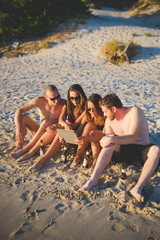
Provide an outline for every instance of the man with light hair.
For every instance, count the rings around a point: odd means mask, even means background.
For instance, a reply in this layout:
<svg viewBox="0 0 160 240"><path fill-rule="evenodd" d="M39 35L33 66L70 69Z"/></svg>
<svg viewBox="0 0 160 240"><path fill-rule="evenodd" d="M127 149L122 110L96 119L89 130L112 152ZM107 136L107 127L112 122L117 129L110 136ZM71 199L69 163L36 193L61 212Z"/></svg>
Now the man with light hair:
<svg viewBox="0 0 160 240"><path fill-rule="evenodd" d="M16 147L10 155L11 157L16 159L20 157L26 153L38 142L42 135L43 135L43 144L46 145L50 143L52 141L56 134L56 127L58 123L59 117L62 111L63 106L66 104L66 100L62 99L57 88L53 85L48 85L45 89L45 96L37 97L36 97L29 102L17 109L16 113L15 114L16 136L17 143ZM30 110L35 107L38 109L38 110L40 118L40 125L27 115L23 113L25 113ZM27 130L30 132L33 137L27 145L23 147L23 144L26 133L27 135Z"/></svg>
<svg viewBox="0 0 160 240"><path fill-rule="evenodd" d="M143 166L141 174L139 179L134 188L130 190L130 194L134 197L140 202L144 202L144 197L142 194L142 190L148 178L152 176L158 165L160 156L160 147L157 146L150 143L149 137L148 126L146 118L143 111L139 108L135 106L131 107L123 107L122 103L116 94L108 94L100 101L100 105L106 119L105 124L105 133L101 140L95 135L95 141L99 141L102 149L97 160L95 168L90 178L85 185L81 187L80 191L87 191L98 184L98 180L102 172L106 166L110 163L111 159L116 157L116 160L130 164L138 161Z"/></svg>

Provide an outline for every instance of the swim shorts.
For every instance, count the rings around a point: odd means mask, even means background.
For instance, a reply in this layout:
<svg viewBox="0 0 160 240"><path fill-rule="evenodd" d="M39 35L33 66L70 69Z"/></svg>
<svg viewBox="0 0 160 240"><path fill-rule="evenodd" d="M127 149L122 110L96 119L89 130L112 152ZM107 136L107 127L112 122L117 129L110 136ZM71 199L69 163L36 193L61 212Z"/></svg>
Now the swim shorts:
<svg viewBox="0 0 160 240"><path fill-rule="evenodd" d="M130 144L126 145L122 145L120 146L120 150L117 154L115 151L112 157L112 160L116 162L122 162L127 164L128 165L134 164L140 167L144 165L144 164L147 159L147 155L149 151L149 150L153 144L145 145L133 144Z"/></svg>

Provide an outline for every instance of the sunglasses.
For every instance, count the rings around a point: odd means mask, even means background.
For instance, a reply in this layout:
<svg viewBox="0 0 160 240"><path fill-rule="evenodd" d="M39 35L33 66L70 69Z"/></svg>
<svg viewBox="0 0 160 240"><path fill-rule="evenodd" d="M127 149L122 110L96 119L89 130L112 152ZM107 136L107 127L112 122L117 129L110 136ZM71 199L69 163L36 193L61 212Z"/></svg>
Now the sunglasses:
<svg viewBox="0 0 160 240"><path fill-rule="evenodd" d="M93 113L95 111L94 108L88 108L87 111L90 112L92 111Z"/></svg>
<svg viewBox="0 0 160 240"><path fill-rule="evenodd" d="M60 98L60 94L58 95L57 96L53 98L48 98L52 101L56 101L55 100Z"/></svg>
<svg viewBox="0 0 160 240"><path fill-rule="evenodd" d="M71 102L72 101L75 100L76 101L80 100L80 96L76 96L78 97L70 97Z"/></svg>

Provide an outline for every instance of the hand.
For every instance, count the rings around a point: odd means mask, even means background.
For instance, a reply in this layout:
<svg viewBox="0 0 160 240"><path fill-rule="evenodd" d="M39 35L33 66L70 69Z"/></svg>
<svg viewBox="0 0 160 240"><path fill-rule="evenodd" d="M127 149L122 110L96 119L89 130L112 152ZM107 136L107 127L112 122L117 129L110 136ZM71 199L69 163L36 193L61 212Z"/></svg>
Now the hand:
<svg viewBox="0 0 160 240"><path fill-rule="evenodd" d="M46 128L46 130L48 133L52 133L57 130L55 128L53 125L50 125L50 126Z"/></svg>
<svg viewBox="0 0 160 240"><path fill-rule="evenodd" d="M65 127L65 129L70 130L72 130L72 127L70 125L66 124Z"/></svg>
<svg viewBox="0 0 160 240"><path fill-rule="evenodd" d="M23 142L23 137L24 139L23 134L23 133L21 129L19 130L18 128L16 131L16 138L17 142Z"/></svg>
<svg viewBox="0 0 160 240"><path fill-rule="evenodd" d="M60 124L53 124L53 126L55 129L60 128L61 129L65 129L63 128L65 127Z"/></svg>
<svg viewBox="0 0 160 240"><path fill-rule="evenodd" d="M82 137L78 137L76 140L76 142L78 145L82 145L88 142L87 139L88 141L87 137L83 136Z"/></svg>
<svg viewBox="0 0 160 240"><path fill-rule="evenodd" d="M100 144L102 148L108 147L108 146L112 145L111 140L112 136L105 136L100 140Z"/></svg>
<svg viewBox="0 0 160 240"><path fill-rule="evenodd" d="M59 142L63 144L65 143L64 138L63 138L59 136Z"/></svg>

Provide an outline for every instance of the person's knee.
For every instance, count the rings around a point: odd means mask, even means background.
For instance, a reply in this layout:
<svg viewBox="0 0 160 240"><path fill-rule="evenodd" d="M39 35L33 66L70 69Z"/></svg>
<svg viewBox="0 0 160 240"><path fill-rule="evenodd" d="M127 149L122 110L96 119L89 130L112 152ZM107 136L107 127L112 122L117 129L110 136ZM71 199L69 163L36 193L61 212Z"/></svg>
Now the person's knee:
<svg viewBox="0 0 160 240"><path fill-rule="evenodd" d="M87 125L85 127L86 130L91 132L92 131L97 129L95 125L92 123L87 123Z"/></svg>
<svg viewBox="0 0 160 240"><path fill-rule="evenodd" d="M153 157L153 155L156 159L157 157L160 158L160 147L156 145L153 145L150 149L148 153L148 157Z"/></svg>
<svg viewBox="0 0 160 240"><path fill-rule="evenodd" d="M40 127L42 128L46 128L51 125L52 125L50 121L46 119L44 119L41 123Z"/></svg>
<svg viewBox="0 0 160 240"><path fill-rule="evenodd" d="M29 116L25 114L22 115L22 120L23 122L27 122L29 117Z"/></svg>
<svg viewBox="0 0 160 240"><path fill-rule="evenodd" d="M89 135L90 136L92 137L95 136L95 132L96 131L92 130Z"/></svg>

